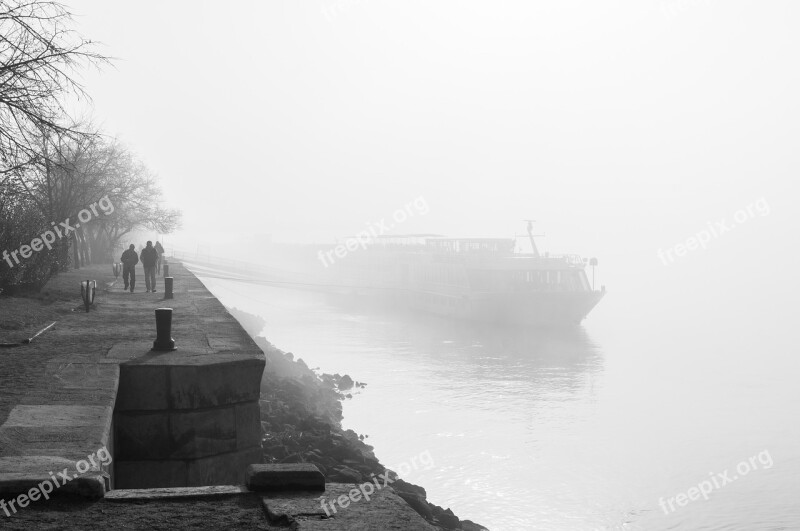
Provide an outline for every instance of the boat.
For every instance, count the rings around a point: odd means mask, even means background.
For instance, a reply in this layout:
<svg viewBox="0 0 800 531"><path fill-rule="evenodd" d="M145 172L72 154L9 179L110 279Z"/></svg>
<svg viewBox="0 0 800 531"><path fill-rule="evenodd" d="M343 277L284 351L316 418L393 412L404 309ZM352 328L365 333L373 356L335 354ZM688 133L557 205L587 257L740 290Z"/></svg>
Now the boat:
<svg viewBox="0 0 800 531"><path fill-rule="evenodd" d="M358 297L363 297L446 317L476 321L517 325L579 325L606 294L605 286L594 289L594 269L598 263L596 258L586 259L574 254L554 255L539 252L534 239L531 221L527 231L532 251L524 253L517 251L517 238L452 238L431 234L414 234L394 236L378 236L369 245L354 250L327 268L322 282L332 291ZM586 272L587 266L592 268L591 284Z"/></svg>

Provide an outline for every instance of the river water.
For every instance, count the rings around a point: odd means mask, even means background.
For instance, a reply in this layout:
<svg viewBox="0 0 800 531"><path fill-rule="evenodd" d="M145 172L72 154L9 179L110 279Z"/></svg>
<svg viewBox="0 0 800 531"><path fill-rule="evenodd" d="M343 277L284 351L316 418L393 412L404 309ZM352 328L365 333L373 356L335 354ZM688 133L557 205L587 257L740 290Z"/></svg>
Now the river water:
<svg viewBox="0 0 800 531"><path fill-rule="evenodd" d="M763 315L770 296L750 291L747 305L735 303L743 295L720 285L706 286L706 297L696 297L682 281L645 290L634 284L609 294L580 328L565 330L527 330L498 328L411 314L344 305L321 294L205 277L204 282L223 303L261 316L268 322L263 333L271 342L325 372L347 374L368 385L344 403L344 426L367 435L381 462L398 467L429 451L433 467L410 467L406 479L426 487L429 500L495 530L800 530L800 366L796 348L788 348L791 324Z"/></svg>

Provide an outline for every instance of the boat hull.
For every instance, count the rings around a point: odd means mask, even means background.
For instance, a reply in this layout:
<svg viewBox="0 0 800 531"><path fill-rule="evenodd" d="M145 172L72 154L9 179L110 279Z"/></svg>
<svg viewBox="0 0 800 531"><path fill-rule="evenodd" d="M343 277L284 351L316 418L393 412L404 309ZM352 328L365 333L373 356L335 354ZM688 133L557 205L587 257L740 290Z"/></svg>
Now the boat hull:
<svg viewBox="0 0 800 531"><path fill-rule="evenodd" d="M344 290L339 294L363 299L389 306L400 308L405 308L449 318L491 323L508 324L520 326L555 326L580 324L605 295L605 291L573 292L499 293L473 293L458 295L438 292L403 289L367 288L361 287L356 289Z"/></svg>

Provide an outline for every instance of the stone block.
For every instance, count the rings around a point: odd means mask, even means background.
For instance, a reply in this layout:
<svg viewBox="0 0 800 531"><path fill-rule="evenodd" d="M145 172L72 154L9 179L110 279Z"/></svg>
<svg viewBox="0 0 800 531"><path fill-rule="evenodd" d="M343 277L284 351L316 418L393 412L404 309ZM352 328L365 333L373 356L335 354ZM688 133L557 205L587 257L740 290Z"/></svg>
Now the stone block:
<svg viewBox="0 0 800 531"><path fill-rule="evenodd" d="M186 487L187 473L187 464L183 461L115 461L115 489L144 489L162 487Z"/></svg>
<svg viewBox="0 0 800 531"><path fill-rule="evenodd" d="M263 458L260 447L248 450L194 460L188 463L188 480L185 486L201 486L227 484L244 484L246 470L249 465L261 462Z"/></svg>
<svg viewBox="0 0 800 531"><path fill-rule="evenodd" d="M1 426L0 431L0 449L4 455L23 455L32 456L55 455L65 458L79 460L107 445L107 441L100 440L100 426L95 429L88 429L84 427L60 427L56 428L40 427L13 427Z"/></svg>
<svg viewBox="0 0 800 531"><path fill-rule="evenodd" d="M262 436L261 427L260 406L258 401L244 404L236 404L236 423L237 449L240 450L257 447L261 448L261 442Z"/></svg>
<svg viewBox="0 0 800 531"><path fill-rule="evenodd" d="M179 500L190 499L213 498L225 496L236 496L244 494L250 494L250 492L246 487L239 485L222 485L220 486L188 487L160 488L142 489L121 489L112 491L106 494L105 501L110 502L127 502L161 500Z"/></svg>
<svg viewBox="0 0 800 531"><path fill-rule="evenodd" d="M0 496L6 499L12 495L25 493L44 482L50 482L54 487L50 473L54 475L58 481L63 481L58 473L67 468L67 474L73 479L53 489L51 496L55 496L63 494L77 494L85 497L96 498L101 497L105 494L107 483L107 475L100 472L90 472L75 478L75 462L64 458L45 456L16 457L0 457Z"/></svg>
<svg viewBox="0 0 800 531"><path fill-rule="evenodd" d="M171 425L172 449L170 457L174 459L187 458L193 459L237 451L237 406L229 407L198 411L182 411L170 413Z"/></svg>
<svg viewBox="0 0 800 531"><path fill-rule="evenodd" d="M298 491L288 492L267 493L262 496L262 504L271 524L294 529L325 530L331 531L372 530L437 531L438 529L424 520L390 488L376 488L371 492L360 489L361 485L329 483L324 494ZM364 497L365 491L369 498Z"/></svg>
<svg viewBox="0 0 800 531"><path fill-rule="evenodd" d="M252 464L247 469L246 484L251 491L279 491L302 490L325 491L325 479L323 475L315 465L308 463L289 463L285 464Z"/></svg>
<svg viewBox="0 0 800 531"><path fill-rule="evenodd" d="M173 409L192 409L207 408L258 400L260 395L260 384L265 364L263 359L243 359L222 363L187 366L174 366L170 368L170 402Z"/></svg>
<svg viewBox="0 0 800 531"><path fill-rule="evenodd" d="M58 405L18 405L13 408L4 424L7 427L43 427L47 428L104 426L108 421L111 408L106 406Z"/></svg>
<svg viewBox="0 0 800 531"><path fill-rule="evenodd" d="M147 412L145 413L117 413L114 418L115 428L115 436L114 441L116 458L122 460L163 459L169 459L172 449L169 425L169 412Z"/></svg>
<svg viewBox="0 0 800 531"><path fill-rule="evenodd" d="M158 366L123 364L120 368L120 379L115 411L150 410L164 410L168 408L168 383L169 369L165 366Z"/></svg>

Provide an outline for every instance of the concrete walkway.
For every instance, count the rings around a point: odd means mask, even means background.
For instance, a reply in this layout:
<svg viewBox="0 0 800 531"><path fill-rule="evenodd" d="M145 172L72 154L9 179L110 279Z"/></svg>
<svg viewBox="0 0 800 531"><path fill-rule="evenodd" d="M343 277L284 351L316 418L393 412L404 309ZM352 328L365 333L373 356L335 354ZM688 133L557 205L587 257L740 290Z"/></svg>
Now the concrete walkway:
<svg viewBox="0 0 800 531"><path fill-rule="evenodd" d="M157 280L156 293L145 293L143 278L139 279L134 293L123 291L121 278L105 292L101 287L115 282L110 265L95 266L60 274L51 281L54 291L68 292L68 286L74 285L74 297L41 307L48 319L56 317L57 325L29 345L0 351L0 494L27 490L66 468L70 477L77 475L76 464L105 447L112 448L111 426L119 382L119 364L131 361L132 352L147 353L155 337L154 309L167 306L174 309L172 334L181 352L203 352L211 356L234 351L248 357L263 359L263 355L239 325L194 275L175 262L169 274L174 277L175 299L164 301L162 277ZM110 487L110 470L96 458L89 471L66 483L59 492L76 492L86 495L102 496ZM80 298L79 282L87 278L99 281L95 304L89 313L85 313ZM33 335L29 329L20 335Z"/></svg>
<svg viewBox="0 0 800 531"><path fill-rule="evenodd" d="M112 529L180 531L186 529L283 531L290 529L301 531L436 531L388 487L375 493L369 501L361 500L329 516L321 509L319 493L297 492L265 496L259 493L249 492L243 487L219 487L212 489L160 489L129 491L113 491L104 499L92 501L81 498L52 499L48 502L37 502L7 518L0 510L0 528L12 531L36 531L70 529L101 531ZM327 484L325 497L345 495L358 486L347 484Z"/></svg>

